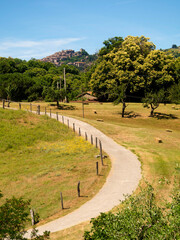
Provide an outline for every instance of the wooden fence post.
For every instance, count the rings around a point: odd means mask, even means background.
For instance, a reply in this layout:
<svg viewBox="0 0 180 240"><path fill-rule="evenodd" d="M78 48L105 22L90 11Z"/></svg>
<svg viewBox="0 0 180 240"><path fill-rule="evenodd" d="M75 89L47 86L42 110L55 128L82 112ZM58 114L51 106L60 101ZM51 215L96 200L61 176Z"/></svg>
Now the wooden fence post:
<svg viewBox="0 0 180 240"><path fill-rule="evenodd" d="M56 114L57 120L58 122L58 111Z"/></svg>
<svg viewBox="0 0 180 240"><path fill-rule="evenodd" d="M32 225L33 227L35 223L34 215L34 213L33 209L30 209L30 212Z"/></svg>
<svg viewBox="0 0 180 240"><path fill-rule="evenodd" d="M69 119L67 119L68 129L69 127Z"/></svg>
<svg viewBox="0 0 180 240"><path fill-rule="evenodd" d="M91 134L91 143L93 146L93 136Z"/></svg>
<svg viewBox="0 0 180 240"><path fill-rule="evenodd" d="M30 112L32 112L32 104L30 102Z"/></svg>
<svg viewBox="0 0 180 240"><path fill-rule="evenodd" d="M37 114L40 115L40 105L38 105L37 108Z"/></svg>
<svg viewBox="0 0 180 240"><path fill-rule="evenodd" d="M62 192L60 192L61 204L62 211L64 209L63 200Z"/></svg>
<svg viewBox="0 0 180 240"><path fill-rule="evenodd" d="M50 119L51 117L51 108L50 110Z"/></svg>
<svg viewBox="0 0 180 240"><path fill-rule="evenodd" d="M75 123L73 123L73 130L75 133Z"/></svg>
<svg viewBox="0 0 180 240"><path fill-rule="evenodd" d="M64 125L64 116L62 116L62 122Z"/></svg>
<svg viewBox="0 0 180 240"><path fill-rule="evenodd" d="M100 154L102 166L103 164L104 166L103 161L102 148L102 144L100 140L99 140Z"/></svg>
<svg viewBox="0 0 180 240"><path fill-rule="evenodd" d="M5 107L5 100L3 98L3 110Z"/></svg>
<svg viewBox="0 0 180 240"><path fill-rule="evenodd" d="M99 172L98 161L97 163L96 161L96 173L98 176Z"/></svg>
<svg viewBox="0 0 180 240"><path fill-rule="evenodd" d="M81 129L79 127L79 136L81 136Z"/></svg>
<svg viewBox="0 0 180 240"><path fill-rule="evenodd" d="M45 116L46 114L46 106L45 108Z"/></svg>
<svg viewBox="0 0 180 240"><path fill-rule="evenodd" d="M85 139L87 142L88 139L86 131L85 134Z"/></svg>
<svg viewBox="0 0 180 240"><path fill-rule="evenodd" d="M79 180L77 187L78 197L80 197L80 182Z"/></svg>
<svg viewBox="0 0 180 240"><path fill-rule="evenodd" d="M95 140L96 144L96 149L98 146L97 147L98 144L98 140L96 136Z"/></svg>

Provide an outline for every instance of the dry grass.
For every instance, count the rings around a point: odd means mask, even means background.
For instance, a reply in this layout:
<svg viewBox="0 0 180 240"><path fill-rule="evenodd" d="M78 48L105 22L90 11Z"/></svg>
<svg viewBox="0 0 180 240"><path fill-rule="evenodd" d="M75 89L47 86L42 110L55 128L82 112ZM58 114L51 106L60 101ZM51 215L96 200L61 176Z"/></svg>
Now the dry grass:
<svg viewBox="0 0 180 240"><path fill-rule="evenodd" d="M179 182L180 174L180 111L179 107L169 104L160 106L157 110L154 118L149 117L150 110L142 107L142 104L130 103L126 110L126 116L123 120L121 117L121 105L114 106L112 103L105 103L101 104L97 103L93 103L85 106L85 119L82 119L82 104L71 103L65 105L68 105L72 105L75 110L60 110L61 114L72 116L76 117L91 124L115 140L115 141L136 153L140 160L142 165L142 170L143 178L152 184L158 194L159 200L164 199L162 198L168 199L172 190L175 177ZM57 240L62 238L62 232L56 233ZM68 234L65 239L72 239L73 234ZM81 234L73 239L82 239L82 234ZM162 139L162 143L157 143L156 138ZM83 227L80 226L76 228L76 232ZM103 119L104 122L98 122L97 119ZM95 110L98 114L93 114ZM55 108L54 111L58 111Z"/></svg>
<svg viewBox="0 0 180 240"><path fill-rule="evenodd" d="M163 198L168 199L174 184L174 177L178 182L180 178L180 110L179 106L174 106L170 104L160 106L157 110L154 118L149 117L150 110L142 107L142 104L138 103L129 103L129 104L126 110L126 115L124 119L121 118L121 105L114 106L112 103L105 103L101 104L97 103L92 103L88 105L85 105L85 118L82 119L82 103L72 103L66 104L63 108L64 110L57 110L55 106L51 106L50 103L40 103L42 109L46 107L51 109L55 112L59 111L62 114L80 119L89 123L99 129L120 144L131 150L138 156L140 161L141 161L143 178L151 183L158 193L159 201ZM70 235L71 229L68 229L68 234L64 239L82 239L82 225L75 228L77 234L76 238L73 238L74 232ZM62 231L52 235L52 239L63 239L62 237L67 231ZM157 143L156 138L162 139L162 143ZM101 118L103 122L96 121ZM78 234L79 230L81 233ZM94 113L95 110L97 114Z"/></svg>
<svg viewBox="0 0 180 240"><path fill-rule="evenodd" d="M101 176L96 176L96 163L97 159L94 156L100 152L89 143L82 138L77 136L70 130L66 126L61 124L55 120L44 117L39 117L35 115L21 111L4 110L0 109L0 126L1 130L0 135L0 188L4 196L1 200L1 204L6 198L10 198L13 194L17 197L22 196L26 199L32 199L32 207L39 213L43 223L64 215L72 211L93 197L103 185L108 174L110 167L109 159L106 159L108 167L100 167ZM63 193L65 210L62 211L60 207L60 191ZM81 197L77 198L77 184L79 180L81 183Z"/></svg>

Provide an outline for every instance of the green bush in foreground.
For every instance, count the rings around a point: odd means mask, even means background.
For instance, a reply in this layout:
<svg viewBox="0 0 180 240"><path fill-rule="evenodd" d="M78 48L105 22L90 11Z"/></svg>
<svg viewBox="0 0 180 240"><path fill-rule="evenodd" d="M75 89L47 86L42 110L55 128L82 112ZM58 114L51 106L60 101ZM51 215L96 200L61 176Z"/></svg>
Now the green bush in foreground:
<svg viewBox="0 0 180 240"><path fill-rule="evenodd" d="M6 239L6 240L10 239L17 240L26 240L26 238L24 238L24 234L26 233L25 228L27 221L29 221L30 200L25 201L22 197L18 198L13 197L10 199L6 199L5 203L4 204L0 206L0 238L1 240ZM35 240L44 240L49 239L49 232L44 232L44 234L42 235L38 235L36 229L34 229L31 234L31 238ZM0 197L2 197L1 191L0 193Z"/></svg>
<svg viewBox="0 0 180 240"><path fill-rule="evenodd" d="M160 207L156 204L155 195L152 186L148 185L146 189L142 190L138 195L129 197L123 204L123 209L116 214L108 213L107 214L103 213L97 218L91 220L92 226L91 230L84 233L84 240L97 240L104 239L113 240L142 239L180 239L180 191L177 191L173 194L171 203L165 204L165 207Z"/></svg>

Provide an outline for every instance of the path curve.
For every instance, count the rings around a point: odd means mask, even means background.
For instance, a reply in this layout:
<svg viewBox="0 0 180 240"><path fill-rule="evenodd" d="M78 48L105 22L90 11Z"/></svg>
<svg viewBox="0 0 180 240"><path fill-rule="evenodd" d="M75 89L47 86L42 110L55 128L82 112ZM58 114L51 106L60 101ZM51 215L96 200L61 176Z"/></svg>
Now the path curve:
<svg viewBox="0 0 180 240"><path fill-rule="evenodd" d="M85 131L87 134L89 142L92 134L94 143L96 136L102 143L102 147L104 151L108 154L111 160L112 167L105 183L101 189L92 199L88 201L79 208L71 213L70 213L65 216L47 223L41 226L37 227L38 231L38 234L43 234L44 231L56 232L73 226L89 220L92 218L96 217L102 212L107 212L120 203L120 200L124 200L124 195L131 194L136 189L141 178L141 166L137 156L130 151L119 145L110 138L94 127L86 123L76 119L60 115L58 115L58 121L62 122L67 125L71 128L73 128L73 122L75 125L75 129L79 134L79 127L81 130L81 136L85 136ZM57 114L51 114L51 117L57 119ZM25 236L30 238L30 229Z"/></svg>

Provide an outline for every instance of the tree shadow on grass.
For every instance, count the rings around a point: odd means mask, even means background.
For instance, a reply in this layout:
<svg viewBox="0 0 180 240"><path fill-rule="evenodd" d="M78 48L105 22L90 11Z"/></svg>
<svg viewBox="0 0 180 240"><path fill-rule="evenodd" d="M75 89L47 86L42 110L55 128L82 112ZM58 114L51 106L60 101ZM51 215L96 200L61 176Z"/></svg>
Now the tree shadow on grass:
<svg viewBox="0 0 180 240"><path fill-rule="evenodd" d="M60 104L58 108L60 110L75 110L78 109L74 106L70 105ZM57 106L57 104L50 104L50 106Z"/></svg>
<svg viewBox="0 0 180 240"><path fill-rule="evenodd" d="M154 113L154 118L161 119L178 119L178 117L173 114L168 114L157 112Z"/></svg>
<svg viewBox="0 0 180 240"><path fill-rule="evenodd" d="M75 106L69 105L61 105L57 108L60 110L74 110L77 108Z"/></svg>
<svg viewBox="0 0 180 240"><path fill-rule="evenodd" d="M131 111L129 112L125 111L124 118L134 118L142 116L141 115L137 113L133 112L135 111ZM123 113L119 112L117 113L121 115Z"/></svg>

